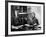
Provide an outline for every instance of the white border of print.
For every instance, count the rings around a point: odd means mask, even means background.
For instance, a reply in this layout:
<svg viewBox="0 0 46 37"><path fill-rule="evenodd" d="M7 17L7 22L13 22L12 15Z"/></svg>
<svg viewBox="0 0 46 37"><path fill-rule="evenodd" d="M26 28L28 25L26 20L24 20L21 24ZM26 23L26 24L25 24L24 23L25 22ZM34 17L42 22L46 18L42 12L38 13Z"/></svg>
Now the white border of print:
<svg viewBox="0 0 46 37"><path fill-rule="evenodd" d="M32 4L20 3L14 3L8 2L8 35L18 34L22 34L33 33L43 33L43 5L41 4ZM41 22L41 30L31 31L22 31L16 32L18 31L11 32L11 5L15 5L26 6L41 6L41 19L42 17Z"/></svg>

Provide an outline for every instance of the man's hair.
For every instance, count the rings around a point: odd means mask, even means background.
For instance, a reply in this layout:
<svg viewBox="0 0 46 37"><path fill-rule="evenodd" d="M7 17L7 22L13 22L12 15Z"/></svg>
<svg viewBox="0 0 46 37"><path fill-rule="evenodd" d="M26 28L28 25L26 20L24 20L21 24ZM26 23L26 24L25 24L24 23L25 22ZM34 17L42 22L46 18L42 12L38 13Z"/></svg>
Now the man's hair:
<svg viewBox="0 0 46 37"><path fill-rule="evenodd" d="M31 13L34 14L35 17L35 13L33 12Z"/></svg>

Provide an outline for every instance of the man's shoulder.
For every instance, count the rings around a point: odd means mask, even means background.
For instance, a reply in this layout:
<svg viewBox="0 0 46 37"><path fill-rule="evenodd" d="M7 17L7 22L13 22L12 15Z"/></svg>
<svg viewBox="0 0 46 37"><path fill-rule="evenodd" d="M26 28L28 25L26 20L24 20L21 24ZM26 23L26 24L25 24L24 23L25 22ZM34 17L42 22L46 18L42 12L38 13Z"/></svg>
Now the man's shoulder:
<svg viewBox="0 0 46 37"><path fill-rule="evenodd" d="M35 16L34 21L38 21L38 20Z"/></svg>

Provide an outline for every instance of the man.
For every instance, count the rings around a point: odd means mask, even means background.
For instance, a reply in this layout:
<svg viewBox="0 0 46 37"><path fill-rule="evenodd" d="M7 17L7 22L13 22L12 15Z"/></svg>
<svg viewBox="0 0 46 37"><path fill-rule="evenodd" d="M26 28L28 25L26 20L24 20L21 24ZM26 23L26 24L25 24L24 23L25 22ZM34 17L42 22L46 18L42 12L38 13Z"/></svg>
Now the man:
<svg viewBox="0 0 46 37"><path fill-rule="evenodd" d="M32 17L33 25L39 25L38 19L35 17L35 13L33 11L32 13Z"/></svg>
<svg viewBox="0 0 46 37"><path fill-rule="evenodd" d="M27 22L29 26L29 30L30 29L34 30L36 25L37 27L39 24L38 20L35 16L35 13L33 12L29 14L28 18L28 22Z"/></svg>

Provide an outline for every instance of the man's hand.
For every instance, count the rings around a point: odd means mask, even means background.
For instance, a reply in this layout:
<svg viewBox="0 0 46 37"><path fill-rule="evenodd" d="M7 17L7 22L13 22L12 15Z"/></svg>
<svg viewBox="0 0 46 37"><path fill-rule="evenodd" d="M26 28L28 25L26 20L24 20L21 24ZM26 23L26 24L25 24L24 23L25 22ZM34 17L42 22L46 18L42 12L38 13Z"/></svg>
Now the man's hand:
<svg viewBox="0 0 46 37"><path fill-rule="evenodd" d="M25 26L29 27L30 25L29 24L25 24Z"/></svg>
<svg viewBox="0 0 46 37"><path fill-rule="evenodd" d="M33 25L38 25L36 23Z"/></svg>

